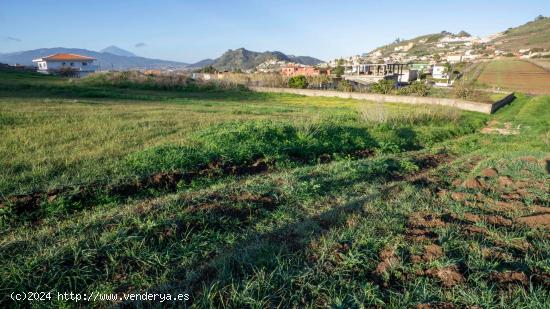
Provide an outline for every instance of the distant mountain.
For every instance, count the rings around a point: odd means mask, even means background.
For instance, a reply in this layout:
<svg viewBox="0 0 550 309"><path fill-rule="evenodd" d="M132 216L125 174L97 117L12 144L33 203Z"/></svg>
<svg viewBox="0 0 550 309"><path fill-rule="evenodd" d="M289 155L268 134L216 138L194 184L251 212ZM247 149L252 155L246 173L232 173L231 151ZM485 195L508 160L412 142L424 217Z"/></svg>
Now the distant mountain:
<svg viewBox="0 0 550 309"><path fill-rule="evenodd" d="M193 69L199 69L205 67L210 66L214 64L215 60L213 59L208 58L195 63L189 65L188 68Z"/></svg>
<svg viewBox="0 0 550 309"><path fill-rule="evenodd" d="M102 53L109 53L114 55L130 57L136 57L136 55L129 51L125 50L113 45L111 45L99 51Z"/></svg>
<svg viewBox="0 0 550 309"><path fill-rule="evenodd" d="M492 43L496 45L498 49L512 52L516 52L520 49L531 49L535 48L550 49L550 17L539 16L536 19L525 24L517 27L510 28L505 31L499 36L494 39Z"/></svg>
<svg viewBox="0 0 550 309"><path fill-rule="evenodd" d="M207 65L211 65L218 70L248 70L256 68L260 64L270 60L293 62L308 65L314 65L324 62L313 57L303 56L290 56L278 51L255 52L242 48L234 50L229 50L212 62L206 61Z"/></svg>
<svg viewBox="0 0 550 309"><path fill-rule="evenodd" d="M185 69L189 64L180 62L146 58L135 56L124 56L116 55L111 53L91 51L86 49L66 48L59 47L57 48L45 48L18 52L3 54L0 55L0 62L11 64L16 64L32 66L33 64L31 60L57 53L72 53L97 58L96 62L102 70L153 69Z"/></svg>
<svg viewBox="0 0 550 309"><path fill-rule="evenodd" d="M324 62L316 58L308 56L300 56L288 55L289 58L294 62L306 65L315 65Z"/></svg>

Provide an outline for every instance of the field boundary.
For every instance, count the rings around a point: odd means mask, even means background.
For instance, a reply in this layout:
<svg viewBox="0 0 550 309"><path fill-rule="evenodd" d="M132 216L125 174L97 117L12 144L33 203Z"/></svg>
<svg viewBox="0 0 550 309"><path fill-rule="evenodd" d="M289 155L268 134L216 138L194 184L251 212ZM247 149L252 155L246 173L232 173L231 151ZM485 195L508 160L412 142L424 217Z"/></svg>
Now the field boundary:
<svg viewBox="0 0 550 309"><path fill-rule="evenodd" d="M491 114L503 106L512 102L515 97L514 93L511 93L504 98L494 103L485 103L469 101L457 99L407 96L388 95L376 94L354 93L326 90L298 89L267 87L259 87L253 86L249 89L256 92L283 93L288 93L309 96L330 97L347 98L361 100L366 100L378 102L413 104L423 104L449 106L464 110L479 112L487 114Z"/></svg>

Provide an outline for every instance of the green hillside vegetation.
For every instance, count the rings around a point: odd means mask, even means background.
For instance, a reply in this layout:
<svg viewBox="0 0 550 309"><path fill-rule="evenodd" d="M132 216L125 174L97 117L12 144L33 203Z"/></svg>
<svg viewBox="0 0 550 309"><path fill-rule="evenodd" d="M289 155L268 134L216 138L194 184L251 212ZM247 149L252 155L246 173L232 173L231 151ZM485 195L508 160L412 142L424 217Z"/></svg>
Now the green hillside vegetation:
<svg viewBox="0 0 550 309"><path fill-rule="evenodd" d="M382 52L383 56L387 56L394 52L394 47L406 45L411 43L415 44L413 46L407 53L418 56L428 55L434 52L439 52L440 50L435 46L440 39L447 35L451 35L453 34L442 30L442 33L437 33L424 35L416 37L412 39L403 40L399 39L388 45L383 46L376 49L375 51L379 51Z"/></svg>
<svg viewBox="0 0 550 309"><path fill-rule="evenodd" d="M239 49L227 51L213 62L212 66L218 70L222 71L229 70L227 71L246 70L253 69L260 64L269 60L274 60L292 62L308 65L315 65L321 63L322 61L313 57L301 56L290 56L278 51L255 52L240 47Z"/></svg>
<svg viewBox="0 0 550 309"><path fill-rule="evenodd" d="M520 49L535 48L542 48L550 51L550 18L546 17L540 17L535 20L514 28L510 28L503 33L503 36L497 38L494 43L498 44L498 48L507 51L516 52Z"/></svg>
<svg viewBox="0 0 550 309"><path fill-rule="evenodd" d="M517 93L518 98L492 116L445 107L387 104L347 99L260 93L212 84L187 84L176 87L167 82L119 80L74 80L28 73L4 71L0 73L0 270L0 307L63 307L309 308L416 307L544 308L550 301L550 244L548 237L550 206L550 96L528 96ZM188 293L188 302L132 302L121 299L125 293ZM57 292L108 293L118 300L76 302L56 299ZM53 292L51 302L13 302L10 292Z"/></svg>

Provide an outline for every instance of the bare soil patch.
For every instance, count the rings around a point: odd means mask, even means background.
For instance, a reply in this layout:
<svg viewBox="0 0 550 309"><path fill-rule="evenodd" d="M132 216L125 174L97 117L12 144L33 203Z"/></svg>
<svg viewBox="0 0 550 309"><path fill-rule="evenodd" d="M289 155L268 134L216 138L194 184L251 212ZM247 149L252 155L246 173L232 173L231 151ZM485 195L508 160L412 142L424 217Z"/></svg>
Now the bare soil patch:
<svg viewBox="0 0 550 309"><path fill-rule="evenodd" d="M490 278L493 281L497 282L497 283L502 285L509 284L520 284L524 286L526 286L529 284L529 280L528 276L524 273L522 272L518 272L509 271L505 272L497 272L491 273Z"/></svg>
<svg viewBox="0 0 550 309"><path fill-rule="evenodd" d="M546 71L542 68L532 63L521 60L498 60L490 63L485 67L478 79L479 82L489 85L511 90L534 94L550 94L550 88L547 86L550 85L550 73Z"/></svg>
<svg viewBox="0 0 550 309"><path fill-rule="evenodd" d="M379 257L381 261L377 266L374 272L377 276L380 276L391 268L399 263L399 258L396 256L395 249L391 248L386 248L379 253Z"/></svg>
<svg viewBox="0 0 550 309"><path fill-rule="evenodd" d="M431 228L442 227L446 225L446 223L440 219L438 215L427 213L419 212L415 212L410 215L408 219L408 226L414 228Z"/></svg>
<svg viewBox="0 0 550 309"><path fill-rule="evenodd" d="M476 178L472 178L464 181L462 184L463 187L469 189L483 189L484 187L484 185L480 179Z"/></svg>
<svg viewBox="0 0 550 309"><path fill-rule="evenodd" d="M438 234L432 231L430 231L423 229L418 229L412 228L414 229L407 229L405 236L408 239L414 241L422 242L423 241L430 241L434 240L438 238Z"/></svg>
<svg viewBox="0 0 550 309"><path fill-rule="evenodd" d="M415 255L411 256L411 261L416 264L419 263L424 262L428 263L436 260L444 256L444 253L441 247L435 244L431 244L424 246L424 251L421 256Z"/></svg>
<svg viewBox="0 0 550 309"><path fill-rule="evenodd" d="M448 288L464 283L465 279L456 266L450 266L445 268L432 268L425 271L425 274L429 276L438 280L443 286Z"/></svg>
<svg viewBox="0 0 550 309"><path fill-rule="evenodd" d="M494 168L487 168L483 170L482 169L481 175L485 177L494 177L498 176L498 171Z"/></svg>
<svg viewBox="0 0 550 309"><path fill-rule="evenodd" d="M546 212L547 213L540 213L528 216L521 217L516 219L516 222L520 224L526 225L530 227L535 228L541 227L546 229L550 229L550 213Z"/></svg>

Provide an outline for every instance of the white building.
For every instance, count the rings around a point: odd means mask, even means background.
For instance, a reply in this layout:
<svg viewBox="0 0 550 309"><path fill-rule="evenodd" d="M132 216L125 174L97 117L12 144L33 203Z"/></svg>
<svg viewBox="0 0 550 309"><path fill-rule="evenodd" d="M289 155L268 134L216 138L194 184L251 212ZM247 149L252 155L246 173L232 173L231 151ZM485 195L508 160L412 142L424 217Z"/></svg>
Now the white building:
<svg viewBox="0 0 550 309"><path fill-rule="evenodd" d="M32 60L33 62L37 64L38 72L42 73L47 74L55 73L64 70L73 70L75 75L81 77L87 75L96 71L97 67L94 63L95 58L74 54L59 53Z"/></svg>
<svg viewBox="0 0 550 309"><path fill-rule="evenodd" d="M450 63L452 64L461 62L463 60L463 56L461 55L448 55L445 59Z"/></svg>
<svg viewBox="0 0 550 309"><path fill-rule="evenodd" d="M416 70L403 70L402 74L399 75L398 79L399 83L400 83L404 84L409 83L418 79L418 71Z"/></svg>
<svg viewBox="0 0 550 309"><path fill-rule="evenodd" d="M436 79L448 79L449 75L448 76L448 71L447 67L443 66L434 65L432 69L432 77Z"/></svg>

